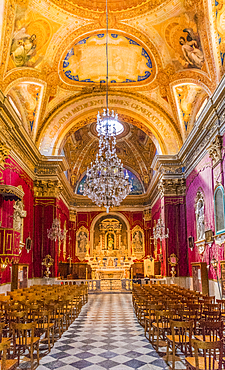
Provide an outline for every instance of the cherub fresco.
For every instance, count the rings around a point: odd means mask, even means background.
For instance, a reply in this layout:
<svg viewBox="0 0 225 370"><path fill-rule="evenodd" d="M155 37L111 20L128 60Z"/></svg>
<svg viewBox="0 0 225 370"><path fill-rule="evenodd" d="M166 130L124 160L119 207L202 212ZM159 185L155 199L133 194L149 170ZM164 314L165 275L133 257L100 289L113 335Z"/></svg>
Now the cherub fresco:
<svg viewBox="0 0 225 370"><path fill-rule="evenodd" d="M18 67L27 66L30 59L31 58L35 55L36 51L36 36L35 34L31 35L27 34L25 28L23 28L19 31L15 33L12 42L10 53L17 68Z"/></svg>
<svg viewBox="0 0 225 370"><path fill-rule="evenodd" d="M204 63L204 56L202 51L200 48L200 42L198 34L194 33L192 28L188 29L184 29L183 32L187 33L186 40L185 37L180 36L179 42L182 47L183 57L184 55L185 61L184 68L197 68L201 69Z"/></svg>

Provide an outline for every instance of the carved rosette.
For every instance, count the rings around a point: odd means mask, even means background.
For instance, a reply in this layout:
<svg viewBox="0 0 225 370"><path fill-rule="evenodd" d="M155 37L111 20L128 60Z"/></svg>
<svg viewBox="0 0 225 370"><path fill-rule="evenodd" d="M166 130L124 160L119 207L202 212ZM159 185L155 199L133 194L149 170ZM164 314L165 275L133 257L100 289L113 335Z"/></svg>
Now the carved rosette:
<svg viewBox="0 0 225 370"><path fill-rule="evenodd" d="M179 179L177 178L173 179L161 179L160 184L159 182L158 189L160 193L161 197L161 198L165 196L185 196L186 190L186 182L184 178Z"/></svg>
<svg viewBox="0 0 225 370"><path fill-rule="evenodd" d="M0 143L0 168L4 170L5 160L8 158L10 150L6 145L1 142Z"/></svg>
<svg viewBox="0 0 225 370"><path fill-rule="evenodd" d="M53 197L58 198L60 194L62 191L63 187L59 180L35 180L34 183L34 196L37 197Z"/></svg>
<svg viewBox="0 0 225 370"><path fill-rule="evenodd" d="M222 158L222 136L218 135L217 135L213 141L212 141L207 149L209 154L209 156L212 160L213 164L213 166L216 166Z"/></svg>

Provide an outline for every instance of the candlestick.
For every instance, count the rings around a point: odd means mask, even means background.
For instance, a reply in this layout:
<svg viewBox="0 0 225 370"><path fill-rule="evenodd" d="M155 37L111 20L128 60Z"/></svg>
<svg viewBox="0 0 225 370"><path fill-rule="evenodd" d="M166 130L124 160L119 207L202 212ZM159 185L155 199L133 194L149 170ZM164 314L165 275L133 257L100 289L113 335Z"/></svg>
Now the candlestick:
<svg viewBox="0 0 225 370"><path fill-rule="evenodd" d="M87 281L88 272L88 268L86 266L86 279Z"/></svg>
<svg viewBox="0 0 225 370"><path fill-rule="evenodd" d="M133 268L131 268L131 280L133 280Z"/></svg>

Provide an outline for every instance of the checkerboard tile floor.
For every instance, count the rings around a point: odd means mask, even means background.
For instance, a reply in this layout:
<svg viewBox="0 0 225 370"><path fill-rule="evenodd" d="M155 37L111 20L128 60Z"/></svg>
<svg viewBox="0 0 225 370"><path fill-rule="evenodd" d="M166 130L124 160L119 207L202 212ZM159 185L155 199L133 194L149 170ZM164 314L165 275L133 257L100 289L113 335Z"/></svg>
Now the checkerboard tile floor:
<svg viewBox="0 0 225 370"><path fill-rule="evenodd" d="M101 370L105 369L116 370L138 369L143 370L155 370L168 369L164 361L159 356L145 337L143 328L138 323L132 307L132 296L127 294L100 294L96 295L89 295L89 301L83 308L79 316L75 321L57 342L49 354L41 359L38 370L47 370L51 369L66 370L82 369L89 370Z"/></svg>

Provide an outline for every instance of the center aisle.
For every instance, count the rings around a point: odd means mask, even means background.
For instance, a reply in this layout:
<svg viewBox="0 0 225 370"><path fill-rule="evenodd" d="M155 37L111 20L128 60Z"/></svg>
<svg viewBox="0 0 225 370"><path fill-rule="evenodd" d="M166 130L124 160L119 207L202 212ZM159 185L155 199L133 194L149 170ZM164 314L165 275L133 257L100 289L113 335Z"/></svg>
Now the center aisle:
<svg viewBox="0 0 225 370"><path fill-rule="evenodd" d="M138 369L143 370L159 370L168 368L165 363L159 356L145 337L143 328L138 323L133 310L131 294L94 294L89 296L89 301L83 308L79 316L75 321L56 343L50 354L42 358L38 370L47 370L51 369L66 370L82 369L91 370L101 370L105 369L118 370Z"/></svg>

